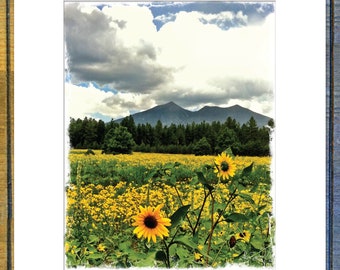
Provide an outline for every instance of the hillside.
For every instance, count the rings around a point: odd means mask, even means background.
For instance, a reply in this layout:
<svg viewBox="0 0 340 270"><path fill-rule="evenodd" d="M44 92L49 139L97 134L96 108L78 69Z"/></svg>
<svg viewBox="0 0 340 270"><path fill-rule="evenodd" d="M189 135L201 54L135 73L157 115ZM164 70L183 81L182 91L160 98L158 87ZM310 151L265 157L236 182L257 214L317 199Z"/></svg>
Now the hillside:
<svg viewBox="0 0 340 270"><path fill-rule="evenodd" d="M193 122L198 123L205 122L209 123L216 121L224 122L229 117L233 118L242 125L248 121L252 117L255 119L259 127L266 125L271 118L261 114L257 113L238 105L224 108L216 106L206 106L197 111L190 111L183 108L173 102L170 102L165 104L156 106L143 112L132 114L135 124L143 124L148 123L154 126L159 119L163 125L177 124L190 124ZM117 119L116 122L120 123L123 119Z"/></svg>

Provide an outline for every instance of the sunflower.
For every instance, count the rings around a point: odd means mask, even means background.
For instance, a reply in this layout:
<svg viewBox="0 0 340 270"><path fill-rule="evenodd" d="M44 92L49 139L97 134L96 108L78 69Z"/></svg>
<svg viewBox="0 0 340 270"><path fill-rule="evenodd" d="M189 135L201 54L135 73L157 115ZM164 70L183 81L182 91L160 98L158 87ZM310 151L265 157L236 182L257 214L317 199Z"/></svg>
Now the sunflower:
<svg viewBox="0 0 340 270"><path fill-rule="evenodd" d="M148 239L148 243L151 238L155 244L156 242L156 236L159 236L162 240L164 236L169 236L168 230L165 226L171 226L171 219L162 217L160 210L163 205L159 205L153 210L151 206L145 207L140 206L140 213L134 217L135 221L132 225L137 226L133 231L137 236L139 238L143 237Z"/></svg>
<svg viewBox="0 0 340 270"><path fill-rule="evenodd" d="M218 174L217 175L218 177L222 177L224 179L229 179L229 175L231 177L235 175L236 167L236 166L231 157L224 152L222 152L222 154L218 156L215 160L215 164L216 166L214 172Z"/></svg>

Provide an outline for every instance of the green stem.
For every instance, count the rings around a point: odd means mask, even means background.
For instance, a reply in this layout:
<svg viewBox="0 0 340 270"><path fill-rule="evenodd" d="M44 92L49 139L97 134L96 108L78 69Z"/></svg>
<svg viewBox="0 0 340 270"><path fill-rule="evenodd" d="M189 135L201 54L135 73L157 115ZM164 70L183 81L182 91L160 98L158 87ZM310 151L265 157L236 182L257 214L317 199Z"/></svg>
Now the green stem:
<svg viewBox="0 0 340 270"><path fill-rule="evenodd" d="M150 204L150 181L147 186L147 193L146 206L149 206Z"/></svg>
<svg viewBox="0 0 340 270"><path fill-rule="evenodd" d="M170 257L169 253L170 249L170 246L174 244L179 243L178 241L175 241L175 238L179 230L178 226L175 232L168 245L166 243L164 239L163 240L164 244L166 248L166 252L167 262L166 264L169 269L170 267ZM182 242L181 244L183 244Z"/></svg>
<svg viewBox="0 0 340 270"><path fill-rule="evenodd" d="M212 229L205 241L205 243L204 241L205 245L208 240L212 231L213 231L219 222L221 217L222 217L230 203L237 197L237 194L235 194L237 189L235 189L230 196L228 201L224 209L219 213L218 217L212 227Z"/></svg>
<svg viewBox="0 0 340 270"><path fill-rule="evenodd" d="M165 263L166 267L169 268L170 268L170 255L169 248L170 244L169 246L167 245L165 240L163 238L163 243L165 247L166 258Z"/></svg>
<svg viewBox="0 0 340 270"><path fill-rule="evenodd" d="M262 198L262 196L263 192L261 191L258 204L257 205L257 212L258 216L260 214L259 211L260 206ZM258 219L258 222L260 229L262 235L263 227L261 221L261 219Z"/></svg>
<svg viewBox="0 0 340 270"><path fill-rule="evenodd" d="M199 224L200 218L202 214L206 200L207 200L209 194L206 193L205 188L204 190L204 198L199 214L194 228L193 229L193 235L194 237L197 228Z"/></svg>
<svg viewBox="0 0 340 270"><path fill-rule="evenodd" d="M170 241L169 246L168 244L169 248L174 242L174 240L178 232L178 226L175 232L175 233Z"/></svg>
<svg viewBox="0 0 340 270"><path fill-rule="evenodd" d="M224 249L224 245L225 246L227 242L225 241L218 251L216 255L211 263L212 264L215 262L219 255L222 250L223 247Z"/></svg>
<svg viewBox="0 0 340 270"><path fill-rule="evenodd" d="M176 192L180 202L183 207L183 203L182 201L178 190L176 186L174 186ZM192 231L194 230L193 227L193 226L187 213L186 212L186 217L189 223L189 225Z"/></svg>
<svg viewBox="0 0 340 270"><path fill-rule="evenodd" d="M209 192L211 196L211 225L211 229L209 234L207 254L208 255L206 259L207 265L209 262L209 254L211 247L211 243L214 229L216 225L214 227L214 204L215 202L214 197L211 191L209 191Z"/></svg>

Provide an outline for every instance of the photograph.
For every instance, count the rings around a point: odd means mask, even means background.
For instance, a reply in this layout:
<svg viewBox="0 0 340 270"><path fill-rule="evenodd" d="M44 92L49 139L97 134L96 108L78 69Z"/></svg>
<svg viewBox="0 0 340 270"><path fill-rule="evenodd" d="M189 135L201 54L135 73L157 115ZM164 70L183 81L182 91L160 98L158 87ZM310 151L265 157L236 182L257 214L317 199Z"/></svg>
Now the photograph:
<svg viewBox="0 0 340 270"><path fill-rule="evenodd" d="M65 173L64 188L65 192L64 251L66 267L125 268L129 267L200 268L238 267L267 269L275 266L276 215L273 203L275 191L274 165L275 133L275 29L276 3L272 1L246 2L214 1L186 2L77 2L64 2L64 39Z"/></svg>

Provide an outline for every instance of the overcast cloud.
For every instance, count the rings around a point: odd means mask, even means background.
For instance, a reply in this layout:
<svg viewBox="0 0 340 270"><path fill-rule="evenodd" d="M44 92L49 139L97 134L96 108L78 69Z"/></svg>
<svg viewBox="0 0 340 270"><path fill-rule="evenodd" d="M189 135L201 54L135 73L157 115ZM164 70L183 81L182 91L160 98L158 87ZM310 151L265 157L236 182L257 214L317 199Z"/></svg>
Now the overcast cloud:
<svg viewBox="0 0 340 270"><path fill-rule="evenodd" d="M272 4L239 4L203 3L187 4L140 4L132 3L95 6L84 3L65 4L65 37L67 65L67 78L65 86L68 108L68 116L78 118L98 116L107 119L115 119L171 101L188 109L198 109L206 105L216 105L224 107L237 104L269 116L273 116L274 89L274 9Z"/></svg>

